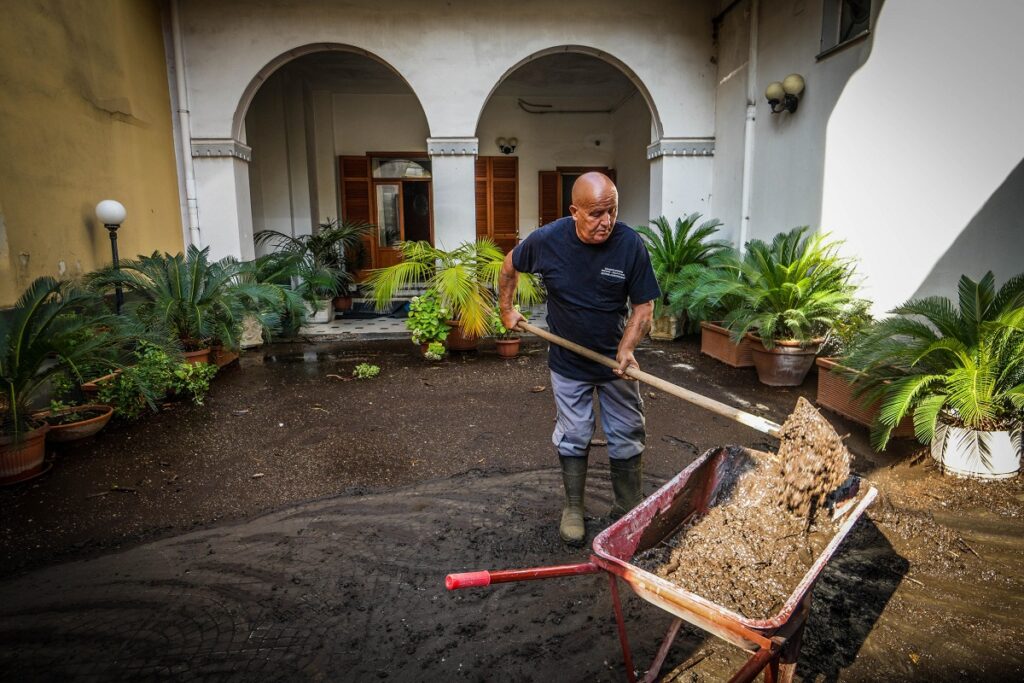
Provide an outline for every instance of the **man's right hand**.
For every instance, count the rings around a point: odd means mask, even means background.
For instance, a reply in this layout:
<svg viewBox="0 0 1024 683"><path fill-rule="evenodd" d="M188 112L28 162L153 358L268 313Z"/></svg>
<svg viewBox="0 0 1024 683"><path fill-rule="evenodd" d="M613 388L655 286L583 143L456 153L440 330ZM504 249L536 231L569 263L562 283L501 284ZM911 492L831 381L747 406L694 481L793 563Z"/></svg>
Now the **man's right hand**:
<svg viewBox="0 0 1024 683"><path fill-rule="evenodd" d="M501 311L501 315L502 323L506 329L510 331L515 330L520 322L526 322L526 318L522 314L522 313L514 308Z"/></svg>

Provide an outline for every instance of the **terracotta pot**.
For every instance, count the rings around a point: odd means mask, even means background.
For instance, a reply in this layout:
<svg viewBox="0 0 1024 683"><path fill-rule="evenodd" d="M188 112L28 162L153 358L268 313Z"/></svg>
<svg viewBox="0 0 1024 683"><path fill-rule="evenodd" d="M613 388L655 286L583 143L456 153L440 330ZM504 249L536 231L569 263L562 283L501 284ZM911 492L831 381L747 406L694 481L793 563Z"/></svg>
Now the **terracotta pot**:
<svg viewBox="0 0 1024 683"><path fill-rule="evenodd" d="M76 412L99 412L99 414L76 422L61 424L51 424L46 438L52 442L63 443L86 438L95 435L109 422L113 414L113 407L103 404L90 404L78 406L72 406L56 412L48 411L37 414L42 419L53 416Z"/></svg>
<svg viewBox="0 0 1024 683"><path fill-rule="evenodd" d="M8 435L0 436L0 485L7 485L25 481L41 474L44 469L46 434L51 429L47 423L42 426L22 433L17 440L12 436Z"/></svg>
<svg viewBox="0 0 1024 683"><path fill-rule="evenodd" d="M342 312L351 310L353 303L353 298L350 296L338 296L333 299L333 310Z"/></svg>
<svg viewBox="0 0 1024 683"><path fill-rule="evenodd" d="M880 408L880 400L865 405L862 399L855 398L853 388L840 373L844 368L832 358L817 358L816 363L818 367L817 404L854 422L869 427L873 425ZM915 436L912 419L908 416L892 432L892 438L911 438Z"/></svg>
<svg viewBox="0 0 1024 683"><path fill-rule="evenodd" d="M211 361L220 368L230 364L239 359L240 353L236 351L227 350L222 346L219 345L211 347Z"/></svg>
<svg viewBox="0 0 1024 683"><path fill-rule="evenodd" d="M119 368L113 372L82 384L81 387L82 392L88 396L93 396L99 392L100 385L113 379L122 372Z"/></svg>
<svg viewBox="0 0 1024 683"><path fill-rule="evenodd" d="M701 325L701 352L732 367L750 367L754 365L751 350L751 342L745 338L738 344L733 343L730 338L730 334L728 330L717 323L704 321Z"/></svg>
<svg viewBox="0 0 1024 683"><path fill-rule="evenodd" d="M185 362L192 364L206 363L210 362L211 348L205 348L195 351L185 352L184 355Z"/></svg>
<svg viewBox="0 0 1024 683"><path fill-rule="evenodd" d="M498 355L503 358L514 358L518 355L521 339L517 337L516 338L504 339L496 339L496 346Z"/></svg>
<svg viewBox="0 0 1024 683"><path fill-rule="evenodd" d="M479 341L478 337L465 336L462 331L461 325L458 321L450 320L446 322L451 328L451 329L446 341L447 348L451 351L472 351L477 349Z"/></svg>
<svg viewBox="0 0 1024 683"><path fill-rule="evenodd" d="M655 340L668 341L673 341L683 335L685 328L685 314L681 315L664 315L656 317L653 321L650 337Z"/></svg>
<svg viewBox="0 0 1024 683"><path fill-rule="evenodd" d="M800 386L814 363L815 357L820 346L820 340L803 346L798 342L787 340L776 341L772 349L765 348L760 338L749 332L746 336L750 339L752 356L761 383L771 386Z"/></svg>

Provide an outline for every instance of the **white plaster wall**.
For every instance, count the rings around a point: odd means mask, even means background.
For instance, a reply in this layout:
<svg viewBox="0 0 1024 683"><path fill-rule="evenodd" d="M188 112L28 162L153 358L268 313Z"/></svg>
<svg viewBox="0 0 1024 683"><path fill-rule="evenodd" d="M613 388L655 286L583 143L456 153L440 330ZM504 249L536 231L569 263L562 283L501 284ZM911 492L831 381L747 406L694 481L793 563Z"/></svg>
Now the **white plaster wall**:
<svg viewBox="0 0 1024 683"><path fill-rule="evenodd" d="M368 152L421 152L426 155L426 139L429 135L426 118L415 95L367 95L333 94L334 151L336 155L362 155Z"/></svg>
<svg viewBox="0 0 1024 683"><path fill-rule="evenodd" d="M646 157L646 151L650 135L650 114L644 101L637 93L623 104L612 116L613 132L615 144L613 166L616 170L616 180L619 193L619 220L633 226L646 225L649 220L650 182L650 164Z"/></svg>
<svg viewBox="0 0 1024 683"><path fill-rule="evenodd" d="M767 239L777 233L801 225L830 228L821 221L821 205L826 125L850 77L871 54L871 36L819 60L822 13L822 2L809 0L764 0L760 1L756 74L749 74L750 0L733 7L720 27L718 51L719 70L716 97L716 142L712 213L727 223L728 235L738 239L741 206L747 78L754 78L755 108L749 238ZM763 93L769 82L781 80L793 72L805 77L806 87L796 113L771 114Z"/></svg>
<svg viewBox="0 0 1024 683"><path fill-rule="evenodd" d="M1021 217L1024 175L1020 168L1024 147L1020 113L1024 107L1024 48L1018 32L1024 21L1024 4L1010 0L987 2L984 10L971 3L906 0L883 6L870 59L850 81L829 120L827 152L824 158L823 223L847 241L849 251L860 258L866 294L875 301L877 311L884 311L914 295L953 293L957 276L963 271L976 278L990 268L1002 280L1024 269L1024 228ZM927 31L921 25L927 15Z"/></svg>
<svg viewBox="0 0 1024 683"><path fill-rule="evenodd" d="M325 91L313 91L312 100L315 147L315 178L317 187L318 215L320 223L332 218L338 218L340 211L338 176L338 170L336 162L333 94Z"/></svg>
<svg viewBox="0 0 1024 683"><path fill-rule="evenodd" d="M454 0L444 3L395 0L390 3L339 3L324 0L265 2L184 0L182 18L194 137L226 138L238 133L231 124L252 80L268 65L294 49L313 44L341 44L368 51L397 69L419 97L433 136L471 136L488 95L506 72L527 58L560 46L579 46L613 56L644 84L659 113L664 135L679 137L711 135L714 127L714 74L710 30L711 2L664 0L638 0L631 3L527 0L514 4L489 0Z"/></svg>
<svg viewBox="0 0 1024 683"><path fill-rule="evenodd" d="M281 78L273 78L266 83L255 100L247 118L248 139L253 150L250 172L251 195L257 199L253 204L253 231L270 229L292 234L291 191L288 176L288 151L285 118L283 83Z"/></svg>

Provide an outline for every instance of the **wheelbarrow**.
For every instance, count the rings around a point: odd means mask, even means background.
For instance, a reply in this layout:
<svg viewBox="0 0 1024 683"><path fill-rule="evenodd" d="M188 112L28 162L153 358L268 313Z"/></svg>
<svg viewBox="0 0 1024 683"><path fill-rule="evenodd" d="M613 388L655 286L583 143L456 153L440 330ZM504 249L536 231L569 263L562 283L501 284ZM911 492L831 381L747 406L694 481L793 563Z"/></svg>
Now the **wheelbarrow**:
<svg viewBox="0 0 1024 683"><path fill-rule="evenodd" d="M655 681L684 620L752 654L730 680L735 683L754 680L763 670L768 683L791 681L800 649L803 630L810 611L813 588L821 572L877 493L874 486L862 493L860 478L852 477L832 496L833 519L841 522L835 534L776 614L767 619L752 619L685 589L630 563L637 554L654 547L717 503L726 483L747 458L743 448L734 446L711 449L595 538L589 561L576 564L497 571L479 571L447 575L445 583L448 590L487 586L491 584L603 573L608 575L613 606L628 681L637 681L619 594L618 579L623 580L639 597L676 616L643 680Z"/></svg>

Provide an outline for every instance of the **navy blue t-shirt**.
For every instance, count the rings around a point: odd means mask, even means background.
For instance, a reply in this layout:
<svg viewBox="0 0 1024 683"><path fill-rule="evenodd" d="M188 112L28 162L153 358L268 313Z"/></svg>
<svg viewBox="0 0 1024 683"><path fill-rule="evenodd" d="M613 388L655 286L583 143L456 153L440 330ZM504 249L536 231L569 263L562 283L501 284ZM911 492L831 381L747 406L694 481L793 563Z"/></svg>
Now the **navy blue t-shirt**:
<svg viewBox="0 0 1024 683"><path fill-rule="evenodd" d="M553 333L614 359L627 317L627 299L635 305L658 299L660 292L647 250L640 235L623 223L617 222L609 238L603 244L593 245L580 241L572 217L564 217L537 229L513 250L512 263L516 271L541 275L548 294L548 324ZM571 351L552 345L549 351L549 367L558 374L578 381L599 382L617 379L612 371Z"/></svg>

